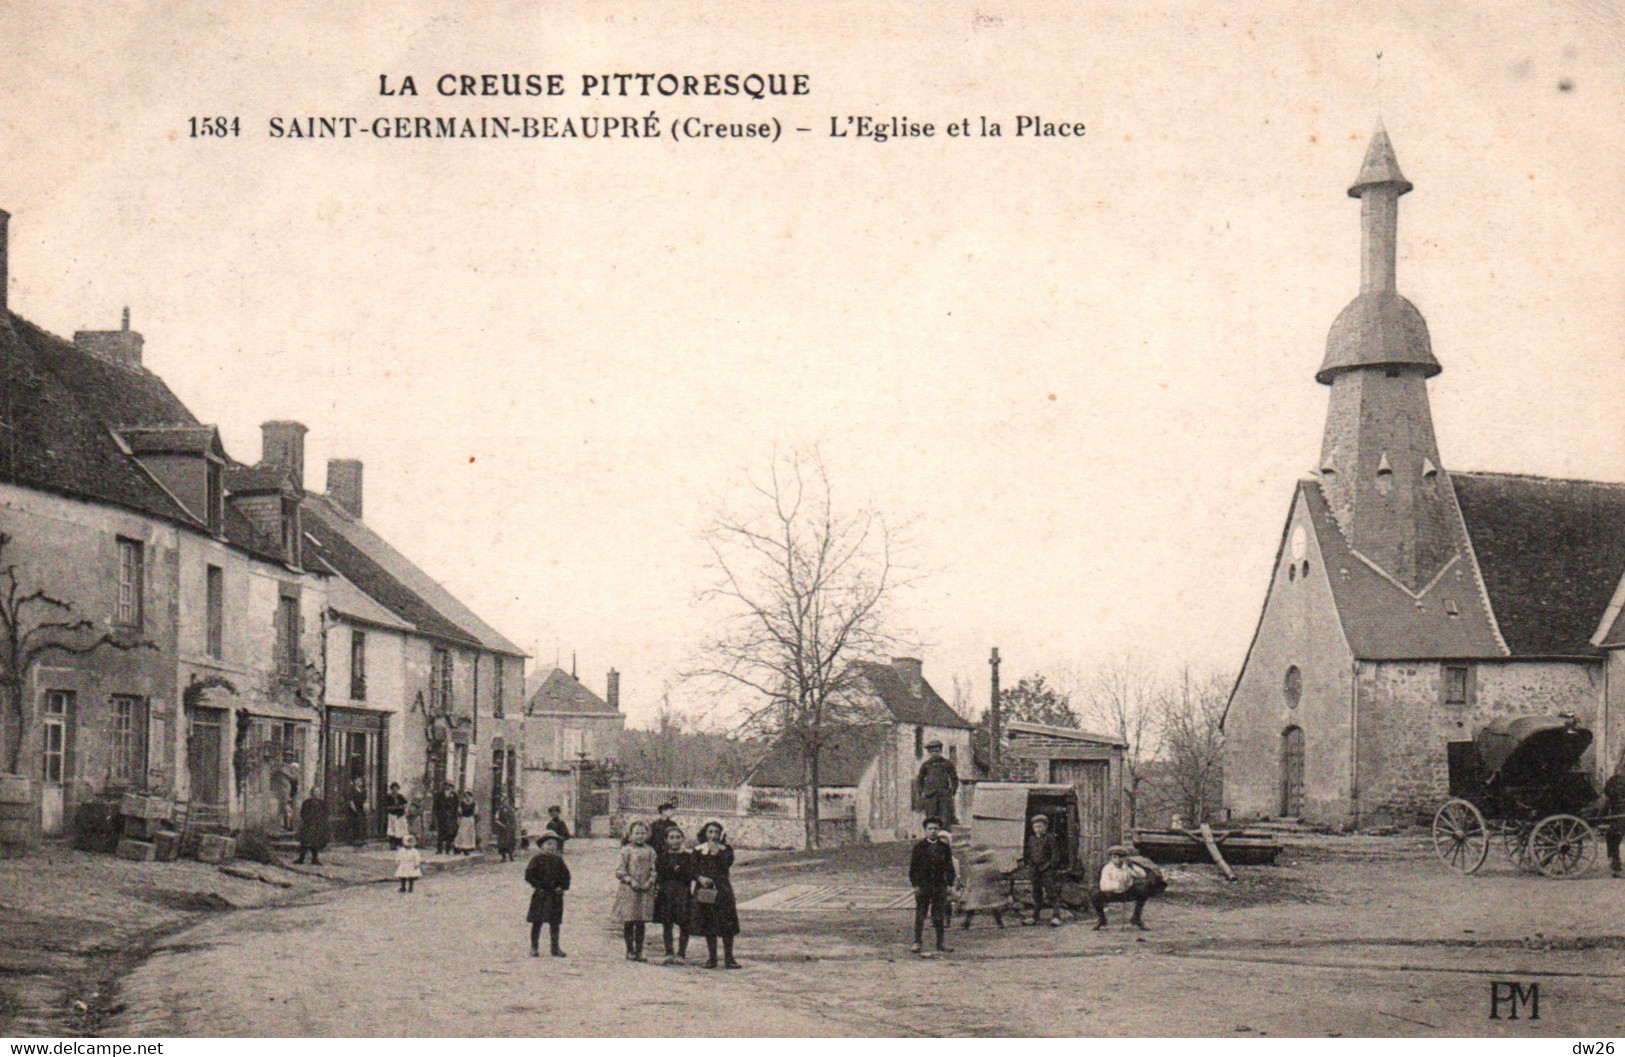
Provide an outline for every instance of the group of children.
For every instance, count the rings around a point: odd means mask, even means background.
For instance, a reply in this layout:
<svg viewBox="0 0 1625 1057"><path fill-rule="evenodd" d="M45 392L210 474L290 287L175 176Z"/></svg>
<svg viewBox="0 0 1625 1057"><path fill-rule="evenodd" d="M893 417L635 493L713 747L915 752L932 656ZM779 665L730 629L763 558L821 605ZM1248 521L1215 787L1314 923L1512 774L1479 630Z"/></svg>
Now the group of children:
<svg viewBox="0 0 1625 1057"><path fill-rule="evenodd" d="M719 940L726 970L741 968L732 948L740 926L729 872L735 857L720 823L712 821L702 826L697 844L686 846L683 831L671 817L673 805L665 804L653 825L638 819L630 824L620 851L615 874L618 885L611 912L622 925L626 959L643 963L647 926L651 921L661 925L666 965L686 964L690 936L697 935L705 939L708 955L705 968L717 968ZM557 833L543 832L537 854L526 868L526 880L533 890L527 919L531 925L531 955L538 958L541 925L548 925L553 957L566 957L559 944L564 894L570 887L570 873L561 856L562 840Z"/></svg>
<svg viewBox="0 0 1625 1057"><path fill-rule="evenodd" d="M962 929L968 929L976 913L988 911L999 929L1004 927L1003 913L1013 907L1009 870L1001 870L988 848L976 844L960 879L951 844L951 836L937 817L925 819L923 838L913 847L908 876L916 898L912 953L931 956L923 950L924 927L927 920L934 926L937 952L950 953L944 939L954 903L963 914ZM1160 893L1167 886L1158 868L1125 845L1108 848L1108 859L1088 897L1099 931L1108 925L1104 907L1112 902L1133 902L1130 925L1144 931L1143 910L1148 899ZM1036 924L1048 906L1050 927L1062 924L1056 912L1059 876L1066 864L1047 817L1041 814L1030 818L1019 867L1025 867L1031 883L1033 906L1024 923Z"/></svg>

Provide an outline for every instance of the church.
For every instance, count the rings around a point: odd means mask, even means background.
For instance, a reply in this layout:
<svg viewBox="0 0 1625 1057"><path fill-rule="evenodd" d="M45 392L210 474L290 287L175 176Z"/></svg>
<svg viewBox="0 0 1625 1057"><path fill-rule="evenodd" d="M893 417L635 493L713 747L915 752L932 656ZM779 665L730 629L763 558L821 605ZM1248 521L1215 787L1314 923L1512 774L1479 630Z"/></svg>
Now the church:
<svg viewBox="0 0 1625 1057"><path fill-rule="evenodd" d="M1315 380L1331 390L1317 470L1296 484L1257 628L1225 713L1225 805L1233 818L1291 817L1345 828L1414 820L1431 813L1448 795L1449 759L1469 750L1475 732L1497 714L1572 714L1596 736L1583 764L1605 778L1625 743L1625 485L1500 473L1451 472L1441 457L1430 414L1427 384L1441 372L1422 313L1397 291L1396 253L1399 198L1410 191L1385 130L1377 129L1349 195L1361 201L1361 289L1333 323Z"/></svg>

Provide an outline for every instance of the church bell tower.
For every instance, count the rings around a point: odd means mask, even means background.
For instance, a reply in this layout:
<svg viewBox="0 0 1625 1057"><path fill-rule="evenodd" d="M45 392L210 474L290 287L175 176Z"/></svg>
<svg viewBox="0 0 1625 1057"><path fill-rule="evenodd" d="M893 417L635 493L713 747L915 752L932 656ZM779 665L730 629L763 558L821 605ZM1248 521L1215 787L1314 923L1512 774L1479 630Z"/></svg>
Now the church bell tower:
<svg viewBox="0 0 1625 1057"><path fill-rule="evenodd" d="M1403 176L1385 130L1379 127L1369 144L1358 178L1348 193L1361 201L1362 251L1360 292L1337 317L1328 335L1326 355L1315 380L1331 388L1319 473L1322 492L1351 549L1414 594L1420 594L1458 551L1457 510L1448 480L1443 474L1428 403L1426 380L1442 371L1432 352L1428 328L1418 309L1396 291L1397 200L1413 187Z"/></svg>

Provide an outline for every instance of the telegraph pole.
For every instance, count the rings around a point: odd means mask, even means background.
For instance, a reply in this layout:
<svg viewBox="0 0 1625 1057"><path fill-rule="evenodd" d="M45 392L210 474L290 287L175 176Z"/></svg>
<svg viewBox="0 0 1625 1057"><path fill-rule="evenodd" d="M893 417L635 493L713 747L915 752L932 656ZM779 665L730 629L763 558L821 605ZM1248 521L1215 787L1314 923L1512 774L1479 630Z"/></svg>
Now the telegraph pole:
<svg viewBox="0 0 1625 1057"><path fill-rule="evenodd" d="M1000 764L1002 725L1000 684L1000 657L998 648L994 647L991 651L989 662L991 673L990 683L991 689L990 713L991 727L990 766L995 780L1001 777Z"/></svg>

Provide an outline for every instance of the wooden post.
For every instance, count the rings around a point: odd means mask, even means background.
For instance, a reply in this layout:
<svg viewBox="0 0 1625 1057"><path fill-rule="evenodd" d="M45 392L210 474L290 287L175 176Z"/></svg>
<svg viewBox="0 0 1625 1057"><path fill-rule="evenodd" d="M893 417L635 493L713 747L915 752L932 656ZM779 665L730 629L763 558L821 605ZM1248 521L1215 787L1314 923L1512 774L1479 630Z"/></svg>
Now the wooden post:
<svg viewBox="0 0 1625 1057"><path fill-rule="evenodd" d="M1203 842L1211 858L1228 880L1235 882L1237 878L1220 851L1208 823L1202 822L1199 831Z"/></svg>
<svg viewBox="0 0 1625 1057"><path fill-rule="evenodd" d="M990 682L991 691L990 710L990 725L991 743L989 757L991 775L996 780L1002 777L1000 766L1002 726L1002 714L1000 680L1000 657L998 647L992 647L989 663L991 671Z"/></svg>

